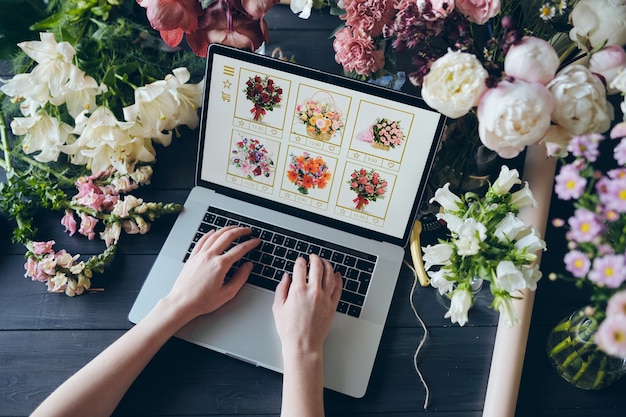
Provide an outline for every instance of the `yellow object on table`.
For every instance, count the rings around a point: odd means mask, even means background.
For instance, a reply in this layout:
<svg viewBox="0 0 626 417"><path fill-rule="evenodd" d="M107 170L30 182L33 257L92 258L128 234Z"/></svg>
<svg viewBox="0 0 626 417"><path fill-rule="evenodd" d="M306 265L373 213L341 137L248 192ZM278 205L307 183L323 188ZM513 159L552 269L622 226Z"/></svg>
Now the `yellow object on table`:
<svg viewBox="0 0 626 417"><path fill-rule="evenodd" d="M425 270L423 261L422 257L421 240L420 238L422 230L422 224L420 220L416 220L413 227L410 238L409 246L413 265L420 283L424 287L430 285L430 280Z"/></svg>

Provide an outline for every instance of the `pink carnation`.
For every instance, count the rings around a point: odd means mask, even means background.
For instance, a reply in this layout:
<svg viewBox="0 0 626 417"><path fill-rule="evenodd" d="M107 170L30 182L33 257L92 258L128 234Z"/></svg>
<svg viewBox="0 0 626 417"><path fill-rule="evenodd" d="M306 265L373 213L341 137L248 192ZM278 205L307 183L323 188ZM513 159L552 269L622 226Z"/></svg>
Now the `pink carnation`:
<svg viewBox="0 0 626 417"><path fill-rule="evenodd" d="M386 23L390 23L395 15L394 4L394 0L344 0L344 8L346 13L340 17L346 21L346 25L356 29L361 29L372 37L380 36Z"/></svg>
<svg viewBox="0 0 626 417"><path fill-rule="evenodd" d="M380 50L375 49L372 39L370 36L361 31L352 31L350 28L346 27L336 33L333 47L336 53L335 58L336 62L342 65L345 70L350 71L354 71L358 74L363 75L368 75L376 71L384 66L384 52Z"/></svg>

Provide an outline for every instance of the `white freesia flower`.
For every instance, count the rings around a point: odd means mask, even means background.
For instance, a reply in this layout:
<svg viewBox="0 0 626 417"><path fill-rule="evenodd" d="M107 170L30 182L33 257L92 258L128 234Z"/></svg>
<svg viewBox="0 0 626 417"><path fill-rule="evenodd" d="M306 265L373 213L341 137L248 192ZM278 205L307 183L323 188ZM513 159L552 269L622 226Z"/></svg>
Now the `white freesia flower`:
<svg viewBox="0 0 626 417"><path fill-rule="evenodd" d="M477 114L479 122L479 136L483 144L488 148L496 152L503 158L512 158L516 156L527 146L538 143L544 136L550 125L550 115L555 104L552 96L545 86L539 83L529 83L519 80L512 82L505 80L498 83L496 87L487 90L482 96L477 108Z"/></svg>
<svg viewBox="0 0 626 417"><path fill-rule="evenodd" d="M458 231L458 237L456 241L457 253L462 256L467 256L476 255L480 249L480 243L485 240L487 230L485 226L481 223L472 218L469 218L464 220Z"/></svg>
<svg viewBox="0 0 626 417"><path fill-rule="evenodd" d="M72 64L68 80L61 92L58 96L50 98L50 103L59 106L65 103L69 114L75 119L82 111L89 111L96 108L96 96L106 90L106 86L100 87L95 79L87 75L77 67Z"/></svg>
<svg viewBox="0 0 626 417"><path fill-rule="evenodd" d="M422 249L424 253L423 259L425 263L423 267L427 270L434 265L444 265L449 264L450 258L453 253L453 249L450 245L446 244L438 244L434 245L429 245Z"/></svg>
<svg viewBox="0 0 626 417"><path fill-rule="evenodd" d="M431 198L430 203L435 201L441 205L445 210L450 211L454 211L458 209L458 205L461 203L461 199L456 195L449 190L450 184L448 181L444 186L440 188L435 192L435 197Z"/></svg>
<svg viewBox="0 0 626 417"><path fill-rule="evenodd" d="M22 146L24 153L29 154L40 151L41 152L33 157L40 162L49 162L56 161L72 130L71 126L61 122L56 118L51 116L46 113L40 112L33 116L25 117L17 117L13 119L10 125L13 133L19 136L24 135Z"/></svg>
<svg viewBox="0 0 626 417"><path fill-rule="evenodd" d="M290 8L293 13L298 15L301 19L308 19L310 16L313 4L313 0L290 0Z"/></svg>
<svg viewBox="0 0 626 417"><path fill-rule="evenodd" d="M462 326L467 323L468 319L468 311L471 306L472 302L472 295L469 291L462 289L458 289L453 293L449 310L445 313L444 318L450 318L452 323L457 323Z"/></svg>
<svg viewBox="0 0 626 417"><path fill-rule="evenodd" d="M560 71L557 75L547 86L554 98L555 102L551 117L554 122L564 128L572 135L581 135L594 132L604 132L609 129L611 121L614 115L613 108L606 98L606 90L602 82L587 67L580 65L571 65Z"/></svg>
<svg viewBox="0 0 626 417"><path fill-rule="evenodd" d="M509 169L507 165L502 165L498 178L494 182L491 186L491 191L498 195L503 195L509 192L513 186L521 183L521 180L519 178L519 173L517 169Z"/></svg>
<svg viewBox="0 0 626 417"><path fill-rule="evenodd" d="M72 45L67 42L61 42L57 44L54 33L42 32L40 34L40 41L29 41L18 43L18 46L31 58L39 64L44 64L53 61L61 61L67 63L71 63L75 54L75 50Z"/></svg>
<svg viewBox="0 0 626 417"><path fill-rule="evenodd" d="M570 32L570 39L575 42L579 41L578 37L588 38L592 47L598 47L606 41L606 45L617 45L621 46L626 44L626 1L622 0L580 0L574 7L569 17L573 27ZM579 45L580 49L584 49L584 45Z"/></svg>
<svg viewBox="0 0 626 417"><path fill-rule="evenodd" d="M507 260L508 261L500 261L496 268L496 274L495 285L511 294L526 287L526 280L521 270L512 262Z"/></svg>
<svg viewBox="0 0 626 417"><path fill-rule="evenodd" d="M485 81L488 74L478 59L473 54L449 50L446 54L432 63L429 73L424 78L421 92L423 98L428 105L451 118L457 118L466 114L470 109L476 105L481 95L486 88Z"/></svg>
<svg viewBox="0 0 626 417"><path fill-rule="evenodd" d="M519 317L512 303L511 299L499 296L496 296L494 300L494 305L499 312L503 319L507 327L512 327L520 323Z"/></svg>
<svg viewBox="0 0 626 417"><path fill-rule="evenodd" d="M525 184L523 188L513 193L511 199L511 203L515 205L520 208L528 206L537 207L537 202L534 197L530 189L528 182L524 181Z"/></svg>
<svg viewBox="0 0 626 417"><path fill-rule="evenodd" d="M175 90L179 113L176 121L178 125L185 125L194 130L199 124L198 109L202 104L203 87L204 81L194 84L189 84L190 74L187 68L177 68L172 71L172 75L167 75L166 80L173 78L176 82Z"/></svg>
<svg viewBox="0 0 626 417"><path fill-rule="evenodd" d="M16 74L15 76L0 87L1 91L11 98L12 101L20 104L20 111L25 116L32 116L48 102L49 98L49 90L47 85L43 84L33 84L29 73Z"/></svg>
<svg viewBox="0 0 626 417"><path fill-rule="evenodd" d="M451 291L454 287L454 281L446 279L443 269L435 271L426 271L430 278L430 285L438 290L441 295L445 294Z"/></svg>
<svg viewBox="0 0 626 417"><path fill-rule="evenodd" d="M513 241L522 231L526 230L526 226L524 222L512 213L509 212L501 222L497 225L493 235L499 240L502 241Z"/></svg>

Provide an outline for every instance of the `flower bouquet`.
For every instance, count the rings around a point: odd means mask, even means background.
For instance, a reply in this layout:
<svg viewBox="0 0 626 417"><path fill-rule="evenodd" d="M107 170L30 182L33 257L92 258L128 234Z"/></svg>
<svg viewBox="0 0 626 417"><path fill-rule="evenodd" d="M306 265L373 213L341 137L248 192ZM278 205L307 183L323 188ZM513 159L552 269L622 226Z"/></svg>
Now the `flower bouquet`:
<svg viewBox="0 0 626 417"><path fill-rule="evenodd" d="M381 178L379 173L373 169L369 170L363 169L357 169L351 174L348 183L350 187L350 190L355 192L357 196L353 201L357 210L364 210L370 201L373 202L384 198L387 191L388 183L387 181Z"/></svg>
<svg viewBox="0 0 626 417"><path fill-rule="evenodd" d="M269 177L274 164L272 159L264 145L257 139L244 138L236 143L236 148L231 151L231 156L230 160L231 164L241 170L249 179L253 176L260 176Z"/></svg>
<svg viewBox="0 0 626 417"><path fill-rule="evenodd" d="M27 41L17 44L22 52L13 59L17 73L0 88L3 107L0 117L1 150L0 166L6 173L6 182L0 185L0 210L14 220L13 241L24 245L27 251L26 276L47 283L48 290L74 296L90 288L92 273L101 271L113 259L122 230L129 234L145 234L150 228L150 223L163 214L179 212L181 205L143 201L130 193L139 187L150 183L156 152L153 142L163 146L170 144L174 130L184 125L194 129L198 124L197 108L201 105L202 83L190 84L191 73L187 67L171 68L172 62L185 63L201 74L200 59L190 52L165 51L159 47L161 40L150 35L150 28L142 25L132 3L103 2L98 5L73 0L50 3L48 17L34 26L38 29L50 31L40 33L40 41ZM62 249L53 249L54 241L38 238L33 217L42 210L59 212L62 224L70 235L79 234L92 241L97 236L105 242L105 250L84 261ZM4 122L6 114L11 121L10 126L15 137L9 137ZM54 30L60 30L68 41L57 42Z"/></svg>
<svg viewBox="0 0 626 417"><path fill-rule="evenodd" d="M587 389L601 389L626 373L626 206L625 202L626 188L626 122L618 123L611 131L610 138L621 140L613 146L612 161L601 158L602 145L606 145L605 135L595 134L574 136L568 145L568 150L573 157L564 161L555 179L555 193L559 199L573 202L574 213L566 220L558 218L553 220L553 224L558 227L568 226L566 236L569 250L564 257L565 268L572 276L563 278L573 280L578 287L586 287L590 292L590 304L565 319L554 328L548 340L548 356L560 375L577 387ZM622 82L612 84L626 90L626 75L621 75ZM556 275L551 273L551 278L556 279Z"/></svg>
<svg viewBox="0 0 626 417"><path fill-rule="evenodd" d="M300 155L290 154L290 161L286 175L289 181L293 183L301 194L307 195L312 188L324 189L330 180L332 175L328 166L321 156L313 157L307 152L304 152Z"/></svg>
<svg viewBox="0 0 626 417"><path fill-rule="evenodd" d="M246 87L243 91L247 100L251 101L254 105L250 111L253 115L253 119L256 121L261 121L268 111L273 111L273 109L281 107L282 97L283 92L282 88L274 84L273 80L267 76L261 78L258 74L253 77L250 77L246 83Z"/></svg>
<svg viewBox="0 0 626 417"><path fill-rule="evenodd" d="M312 97L306 100L302 103L296 106L296 117L299 122L305 125L307 134L316 139L324 141L328 141L336 133L345 126L342 117L342 112L337 109L333 100L332 104L327 101L317 100L313 98L317 93Z"/></svg>
<svg viewBox="0 0 626 417"><path fill-rule="evenodd" d="M399 121L392 121L386 118L380 118L366 129L357 135L358 139L372 144L372 147L383 150L387 150L401 145L405 138Z"/></svg>
<svg viewBox="0 0 626 417"><path fill-rule="evenodd" d="M445 313L445 317L462 326L468 321L468 311L475 301L474 287L476 279L488 282L493 299L491 307L500 312L509 328L520 321L510 301L520 296L523 289L535 290L542 275L535 263L537 258L536 251L545 250L545 243L534 228L527 226L517 217L520 207L537 205L527 184L521 189L511 193L513 187L521 183L517 170L511 170L504 164L498 177L482 197L470 191L459 197L449 190L449 183L437 190L433 199L443 208L437 216L439 220L445 221L450 232L450 240L441 240L437 245L429 245L423 249L425 266L431 279L431 285L438 289L439 293L451 299L449 310ZM432 266L439 266L437 270L430 270Z"/></svg>

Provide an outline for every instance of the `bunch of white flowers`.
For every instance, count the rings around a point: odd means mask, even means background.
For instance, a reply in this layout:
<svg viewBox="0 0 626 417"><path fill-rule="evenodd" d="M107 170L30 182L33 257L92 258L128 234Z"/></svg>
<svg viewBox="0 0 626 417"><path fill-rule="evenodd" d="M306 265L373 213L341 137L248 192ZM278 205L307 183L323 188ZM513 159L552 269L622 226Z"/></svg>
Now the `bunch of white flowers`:
<svg viewBox="0 0 626 417"><path fill-rule="evenodd" d="M124 120L119 120L114 113L106 104L106 96L100 101L104 104L97 106L97 96L106 94L108 90L107 84L100 84L74 64L75 49L67 42L57 42L53 33L40 33L40 41L23 42L17 45L38 64L30 72L18 74L0 88L14 102L19 103L23 117L15 117L11 123L12 132L17 136L23 136L22 149L27 154L40 152L33 157L40 162L55 162L62 153L67 154L74 165L85 165L95 173L104 171L111 167L124 174L132 172L136 162L151 163L155 158L155 151L152 144L153 140L165 146L170 145L173 129L184 124L194 129L199 123L197 111L201 104L203 83L189 84L190 74L186 68L176 68L165 78L135 89L135 103L123 109ZM73 120L73 127L64 121L64 110Z"/></svg>
<svg viewBox="0 0 626 417"><path fill-rule="evenodd" d="M468 311L475 301L471 283L478 278L490 283L490 291L494 298L491 306L503 315L508 327L520 322L510 300L519 296L522 289L535 290L542 273L535 264L537 251L546 249L545 243L535 229L526 225L517 215L521 207L537 205L527 183L519 191L511 192L512 188L521 183L518 171L503 165L499 176L482 197L470 192L459 197L449 190L449 183L438 189L431 201L435 201L441 205L442 211L437 215L438 219L445 221L450 231L450 239L424 248L425 267L431 279L431 283L440 293L451 297L451 305L445 317L462 326L468 321ZM440 266L437 270L429 270L434 266Z"/></svg>

